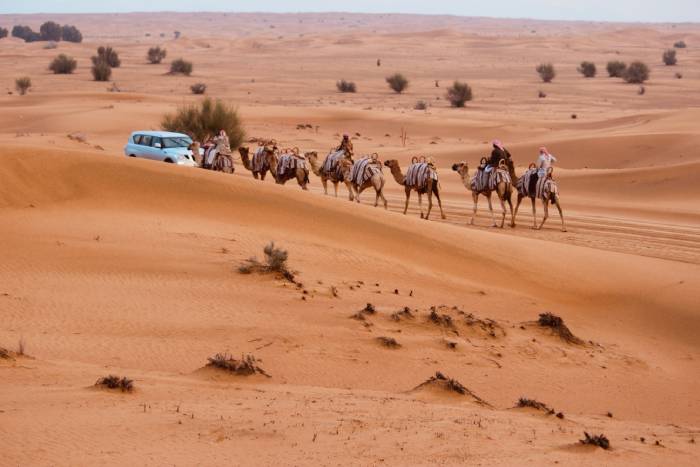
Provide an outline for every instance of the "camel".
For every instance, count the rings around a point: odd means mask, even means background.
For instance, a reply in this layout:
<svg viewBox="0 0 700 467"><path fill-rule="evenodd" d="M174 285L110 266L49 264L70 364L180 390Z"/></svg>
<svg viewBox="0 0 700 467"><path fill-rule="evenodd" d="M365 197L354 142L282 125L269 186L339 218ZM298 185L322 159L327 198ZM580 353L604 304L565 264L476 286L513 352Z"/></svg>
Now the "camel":
<svg viewBox="0 0 700 467"><path fill-rule="evenodd" d="M374 187L376 195L374 207L378 207L380 197L386 210L389 206L385 197L384 198L383 190L385 183L385 179L381 169L381 164L376 155L372 155L372 160L368 163L378 168L369 178L358 184L358 180L353 180L351 176L353 170L353 166L361 161L352 162L347 159L340 160L340 169L344 179L349 181L350 186L354 193L354 199L360 204L360 194L366 189L370 187ZM363 176L360 173L360 178Z"/></svg>
<svg viewBox="0 0 700 467"><path fill-rule="evenodd" d="M334 187L335 197L338 197L338 185L341 181L346 185L348 192L350 201L354 201L354 196L350 181L342 175L341 171L331 171L330 173L324 170L325 160L324 163L319 164L318 154L316 152L307 153L307 158L315 175L317 175L321 180L324 189L324 193L328 196L327 182L330 180ZM348 160L352 163L351 159ZM335 151L331 151L332 154Z"/></svg>
<svg viewBox="0 0 700 467"><path fill-rule="evenodd" d="M283 185L288 181L292 179L296 179L300 187L304 190L308 190L309 176L309 170L306 164L306 158L298 158L295 167L286 170L281 174L278 173L278 164L284 162L286 157L298 157L291 155L281 155L283 156L271 158L270 163L270 171L274 178L277 184ZM299 162L303 162L300 165Z"/></svg>
<svg viewBox="0 0 700 467"><path fill-rule="evenodd" d="M249 147L240 147L238 150L240 154L242 163L247 170L251 171L255 179L259 179L263 182L269 170L271 171L272 162L276 159L277 155L274 150L274 149L268 146L264 146L264 162L258 167L254 167L253 161L251 161L249 154Z"/></svg>
<svg viewBox="0 0 700 467"><path fill-rule="evenodd" d="M501 175L505 175L504 170L509 177L500 176L494 190L491 189L488 183L478 191L476 185L469 176L469 168L467 163L463 161L457 164L453 164L452 169L459 174L465 187L472 192L473 206L473 213L469 225L473 225L477 211L479 194L485 196L488 202L488 207L492 217L492 227L499 227L496 221L492 205L491 194L495 191L499 199L502 210L502 216L500 228L504 228L506 213L505 203L507 202L510 208L511 220L511 227L515 227L515 219L512 201L513 184L512 180L515 180L514 168L511 160L501 160L499 166L496 170L501 171ZM486 165L486 158L481 158L481 165Z"/></svg>
<svg viewBox="0 0 700 467"><path fill-rule="evenodd" d="M427 169L429 170L427 179L420 185L407 184L406 176L402 172L397 160L388 160L384 162L385 166L389 167L392 174L396 182L400 185L404 186L406 196L404 216L407 212L411 192L415 190L418 195L420 211L420 215L422 219L428 219L432 208L432 197L434 194L437 199L442 219L447 219L442 209L439 191L439 186L436 170L425 162L419 162L417 158L413 158L412 163L407 172L407 174L411 172L411 168L417 164L424 164L428 165ZM428 209L424 217L422 205L422 195L428 193Z"/></svg>
<svg viewBox="0 0 700 467"><path fill-rule="evenodd" d="M548 211L549 203L555 204L559 212L561 221L561 231L566 233L566 229L556 183L552 176L554 169L550 167L547 171L544 180L538 180L534 192L530 188L529 177L537 170L535 164L530 164L526 173L518 181L516 185L518 189L518 197L514 215L514 220L517 215L518 210L523 198L528 197L531 199L533 216L533 229L540 230L543 226L549 215ZM543 203L544 216L539 226L537 224L535 199L538 194Z"/></svg>

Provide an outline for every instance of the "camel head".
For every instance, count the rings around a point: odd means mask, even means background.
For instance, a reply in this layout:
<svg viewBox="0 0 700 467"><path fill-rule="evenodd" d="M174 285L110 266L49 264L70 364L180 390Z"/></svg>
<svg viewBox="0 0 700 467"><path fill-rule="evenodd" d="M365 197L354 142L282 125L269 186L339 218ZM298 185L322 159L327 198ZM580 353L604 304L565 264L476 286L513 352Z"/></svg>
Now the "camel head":
<svg viewBox="0 0 700 467"><path fill-rule="evenodd" d="M397 160L393 159L389 159L384 162L384 164L385 166L391 168L389 169L398 168L399 166L399 164Z"/></svg>
<svg viewBox="0 0 700 467"><path fill-rule="evenodd" d="M465 161L461 161L461 162L453 164L452 166L452 170L460 174L460 175L467 174L469 170L468 165Z"/></svg>
<svg viewBox="0 0 700 467"><path fill-rule="evenodd" d="M249 154L249 147L245 146L242 146L238 148L238 150L242 157L247 157Z"/></svg>
<svg viewBox="0 0 700 467"><path fill-rule="evenodd" d="M305 158L310 161L313 160L314 162L318 160L318 153L315 151L311 151L309 152L305 152L304 155Z"/></svg>

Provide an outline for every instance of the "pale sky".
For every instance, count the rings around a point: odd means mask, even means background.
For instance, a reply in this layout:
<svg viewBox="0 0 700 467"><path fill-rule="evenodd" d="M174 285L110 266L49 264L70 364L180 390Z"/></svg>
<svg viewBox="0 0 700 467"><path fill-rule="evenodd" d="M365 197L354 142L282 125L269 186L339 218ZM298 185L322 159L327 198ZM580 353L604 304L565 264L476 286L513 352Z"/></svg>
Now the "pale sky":
<svg viewBox="0 0 700 467"><path fill-rule="evenodd" d="M700 0L457 0L346 0L342 1L324 0L245 0L225 1L221 0L120 0L111 2L102 0L0 0L0 13L52 13L166 11L215 11L238 12L320 12L339 11L348 12L446 14L469 16L608 21L650 22L700 22Z"/></svg>

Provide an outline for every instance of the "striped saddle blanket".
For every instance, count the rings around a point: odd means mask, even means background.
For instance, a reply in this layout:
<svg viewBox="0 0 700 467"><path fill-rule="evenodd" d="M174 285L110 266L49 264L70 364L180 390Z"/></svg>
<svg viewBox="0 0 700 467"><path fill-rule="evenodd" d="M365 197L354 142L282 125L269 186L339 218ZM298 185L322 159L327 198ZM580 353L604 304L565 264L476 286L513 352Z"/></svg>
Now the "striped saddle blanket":
<svg viewBox="0 0 700 467"><path fill-rule="evenodd" d="M258 147L253 155L252 162L252 168L254 172L261 172L264 170L269 170L269 166L265 152L265 147Z"/></svg>
<svg viewBox="0 0 700 467"><path fill-rule="evenodd" d="M307 169L306 160L300 157L290 154L284 154L279 157L277 168L277 173L278 177L283 177L291 172L295 172L299 168Z"/></svg>
<svg viewBox="0 0 700 467"><path fill-rule="evenodd" d="M553 195L558 195L558 187L555 181L551 177L540 177L537 183L536 192L536 196L544 201L551 200L553 201Z"/></svg>
<svg viewBox="0 0 700 467"><path fill-rule="evenodd" d="M558 195L558 187L556 183L552 178L545 176L539 177L535 182L532 177L537 177L538 169L528 169L518 181L516 187L519 194L526 197L533 197L545 200L551 199L552 194ZM531 189L534 182L535 193L531 193Z"/></svg>
<svg viewBox="0 0 700 467"><path fill-rule="evenodd" d="M351 182L359 186L363 185L368 180L377 173L382 171L381 166L382 165L368 157L365 157L355 162L352 166L350 177Z"/></svg>
<svg viewBox="0 0 700 467"><path fill-rule="evenodd" d="M503 182L506 183L512 183L512 180L507 170L502 168L494 169L488 172L486 170L479 168L471 180L471 187L472 191L479 193L486 191L494 191L499 183Z"/></svg>
<svg viewBox="0 0 700 467"><path fill-rule="evenodd" d="M517 183L516 188L519 194L526 197L530 197L530 189L533 176L536 176L537 172L537 169L528 169L523 175L523 176L518 179Z"/></svg>
<svg viewBox="0 0 700 467"><path fill-rule="evenodd" d="M328 176L333 174L338 175L338 162L345 157L345 150L338 150L328 154L323 163L321 170L322 173Z"/></svg>
<svg viewBox="0 0 700 467"><path fill-rule="evenodd" d="M414 163L409 166L405 178L404 185L423 191L427 189L427 184L430 179L437 181L438 177L437 171L429 164L424 162L417 163Z"/></svg>

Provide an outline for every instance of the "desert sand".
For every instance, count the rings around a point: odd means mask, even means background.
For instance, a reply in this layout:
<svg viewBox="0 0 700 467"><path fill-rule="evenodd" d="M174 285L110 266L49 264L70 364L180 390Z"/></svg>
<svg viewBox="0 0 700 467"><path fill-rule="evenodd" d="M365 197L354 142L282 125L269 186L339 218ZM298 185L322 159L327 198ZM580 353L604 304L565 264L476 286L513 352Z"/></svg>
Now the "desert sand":
<svg viewBox="0 0 700 467"><path fill-rule="evenodd" d="M398 15L165 14L0 16L0 26L38 25L49 19L81 28L86 40L49 49L10 38L0 40L0 135L0 346L12 352L0 362L0 465L697 465L700 460L700 211L700 93L700 26L693 24L613 24ZM427 154L436 160L447 219L420 220L415 195L407 216L402 215L404 192L385 169L389 211L372 207L374 193L364 193L360 204L325 195L313 174L309 191L254 180L237 159L234 176L124 157L122 149L131 130L158 129L162 115L199 98L188 91L196 81L208 84L207 94L237 105L248 137L274 137L283 144L325 154L344 131L352 134L356 151L399 160L405 169L412 155ZM556 209L542 231L531 230L530 204L524 201L516 228L493 229L482 198L475 226L467 226L473 202L451 165L465 160L474 168L494 137L505 141L521 174L543 144L559 159L556 171L568 232L561 232ZM271 241L286 250L301 288L270 275L240 275L237 267ZM218 353L253 354L269 376L233 376L204 366ZM644 60L652 69L645 93L605 74L606 62ZM110 84L91 81L88 59L101 44L115 46L123 62ZM469 82L476 96L464 109L452 109L445 103L445 89L455 78ZM559 315L581 342L570 343L535 323L543 311ZM112 373L135 381L131 394L94 388L95 380ZM437 372L460 381L476 398L422 383ZM74 75L52 75L46 65L60 52L79 59ZM390 92L383 78L394 71L406 74L411 84L402 96ZM680 39L688 43L674 68L661 64L661 52ZM182 56L195 64L191 77L167 75L169 61ZM539 82L534 65L552 61L559 72L553 84ZM542 401L564 417L515 406L521 396ZM146 64L145 51L154 44L166 47L169 57L160 65ZM586 80L575 71L582 59L597 62L599 77ZM610 450L579 444L585 432L608 437ZM30 75L34 86L25 97L14 92L14 78ZM334 87L338 78L357 82L357 94L339 94ZM429 320L431 308L453 321L440 324ZM369 304L377 310L360 320L350 318ZM400 348L383 347L377 337L394 337ZM431 103L427 111L413 110L418 99ZM391 315L408 307L413 317Z"/></svg>

